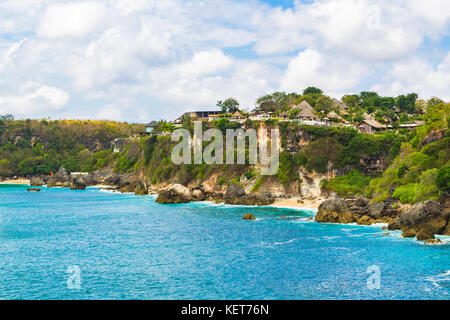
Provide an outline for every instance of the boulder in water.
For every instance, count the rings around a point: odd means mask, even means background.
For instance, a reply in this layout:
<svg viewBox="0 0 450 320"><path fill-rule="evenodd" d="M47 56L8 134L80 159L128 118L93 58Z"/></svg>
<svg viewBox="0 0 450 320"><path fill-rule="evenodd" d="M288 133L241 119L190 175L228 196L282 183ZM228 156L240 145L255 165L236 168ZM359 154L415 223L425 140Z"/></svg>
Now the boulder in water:
<svg viewBox="0 0 450 320"><path fill-rule="evenodd" d="M156 200L156 202L161 203L186 203L190 202L192 198L190 192L188 188L180 184L173 184L161 190L160 191Z"/></svg>
<svg viewBox="0 0 450 320"><path fill-rule="evenodd" d="M246 213L242 218L244 220L256 220L256 217L250 213Z"/></svg>
<svg viewBox="0 0 450 320"><path fill-rule="evenodd" d="M315 221L320 222L343 223L348 223L353 222L359 217L354 217L353 213L348 209L346 202L342 199L336 196L328 199L322 202L319 207L317 213L315 217Z"/></svg>

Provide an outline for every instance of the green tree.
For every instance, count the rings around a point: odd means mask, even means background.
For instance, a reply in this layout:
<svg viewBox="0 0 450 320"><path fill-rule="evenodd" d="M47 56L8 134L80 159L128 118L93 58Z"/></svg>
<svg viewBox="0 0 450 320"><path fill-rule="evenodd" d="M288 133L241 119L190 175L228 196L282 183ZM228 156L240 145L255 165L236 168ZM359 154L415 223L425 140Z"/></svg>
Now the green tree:
<svg viewBox="0 0 450 320"><path fill-rule="evenodd" d="M219 100L216 105L221 109L222 113L228 113L226 112L233 113L239 110L239 102L234 98L229 98L224 101Z"/></svg>
<svg viewBox="0 0 450 320"><path fill-rule="evenodd" d="M303 90L303 94L305 95L306 94L321 94L324 92L320 89L315 87L307 87L307 88Z"/></svg>

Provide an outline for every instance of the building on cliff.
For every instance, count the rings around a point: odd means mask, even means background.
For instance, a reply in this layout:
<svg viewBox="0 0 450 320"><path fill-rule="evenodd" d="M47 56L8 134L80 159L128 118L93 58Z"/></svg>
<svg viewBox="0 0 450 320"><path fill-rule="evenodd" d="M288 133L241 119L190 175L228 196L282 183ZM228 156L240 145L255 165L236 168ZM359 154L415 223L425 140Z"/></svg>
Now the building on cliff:
<svg viewBox="0 0 450 320"><path fill-rule="evenodd" d="M362 120L357 126L358 130L362 133L367 133L372 134L386 129L386 126L380 123L375 120L370 119L366 120L368 119L364 120Z"/></svg>

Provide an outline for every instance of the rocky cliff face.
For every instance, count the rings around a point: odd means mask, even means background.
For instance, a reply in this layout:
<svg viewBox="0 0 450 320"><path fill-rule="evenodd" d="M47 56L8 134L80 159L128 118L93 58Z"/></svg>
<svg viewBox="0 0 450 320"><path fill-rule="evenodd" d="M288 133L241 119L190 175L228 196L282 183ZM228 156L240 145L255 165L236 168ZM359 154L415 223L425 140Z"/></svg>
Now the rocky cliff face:
<svg viewBox="0 0 450 320"><path fill-rule="evenodd" d="M450 200L449 199L440 202L435 200L426 201L418 203L412 206L406 211L400 214L397 221L397 227L402 230L403 237L415 237L419 240L425 240L434 239L435 235L450 235L450 227L449 223L450 211Z"/></svg>
<svg viewBox="0 0 450 320"><path fill-rule="evenodd" d="M390 200L372 205L369 205L369 201L363 197L359 197L351 199L343 199L333 195L325 201L319 206L315 221L319 222L338 223L355 223L363 225L369 225L375 223L389 223L388 230L402 230L402 237L416 237L418 241L428 240L434 240L435 235L450 235L450 226L449 222L450 214L450 200L439 201L433 200L418 203L414 205L402 212L395 207L395 202Z"/></svg>
<svg viewBox="0 0 450 320"><path fill-rule="evenodd" d="M345 223L354 223L365 225L382 222L383 223L390 223L394 221L400 212L394 208L392 203L386 202L370 205L368 199L361 197L347 199L343 199L333 194L331 197L327 199L319 206L317 215L314 219L318 222Z"/></svg>

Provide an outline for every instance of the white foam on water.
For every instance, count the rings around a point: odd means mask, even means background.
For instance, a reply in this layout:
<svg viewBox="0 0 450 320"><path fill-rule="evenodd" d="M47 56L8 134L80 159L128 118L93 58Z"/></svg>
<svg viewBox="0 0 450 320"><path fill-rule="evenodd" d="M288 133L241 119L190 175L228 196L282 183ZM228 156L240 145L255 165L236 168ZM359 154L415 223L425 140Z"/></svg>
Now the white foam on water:
<svg viewBox="0 0 450 320"><path fill-rule="evenodd" d="M449 270L444 273L438 275L425 278L428 282L429 280L433 286L437 288L442 289L443 288L440 283L445 282L450 282L450 270ZM447 295L449 295L448 294L445 290L443 293Z"/></svg>
<svg viewBox="0 0 450 320"><path fill-rule="evenodd" d="M285 242L275 242L274 245L282 245L286 244L291 243L297 240L298 239L293 238L295 239L291 239Z"/></svg>

